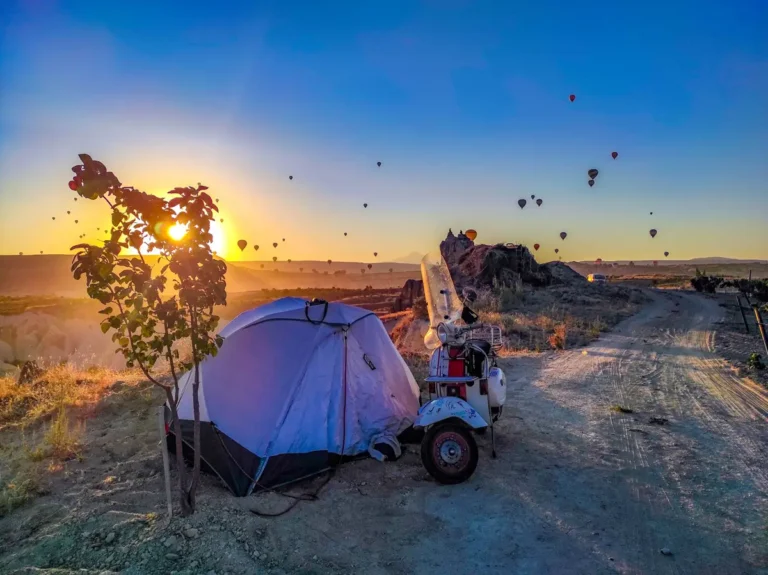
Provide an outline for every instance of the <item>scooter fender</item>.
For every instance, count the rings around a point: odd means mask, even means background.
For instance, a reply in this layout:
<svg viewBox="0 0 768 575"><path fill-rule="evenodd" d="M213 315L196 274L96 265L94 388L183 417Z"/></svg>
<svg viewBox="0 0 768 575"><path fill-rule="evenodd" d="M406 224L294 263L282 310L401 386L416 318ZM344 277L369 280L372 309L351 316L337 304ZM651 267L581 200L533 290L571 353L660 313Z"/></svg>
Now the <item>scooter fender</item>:
<svg viewBox="0 0 768 575"><path fill-rule="evenodd" d="M463 399L452 397L443 397L431 401L423 405L419 410L413 425L414 428L423 428L451 418L458 418L472 428L475 429L485 428L489 425L471 405Z"/></svg>

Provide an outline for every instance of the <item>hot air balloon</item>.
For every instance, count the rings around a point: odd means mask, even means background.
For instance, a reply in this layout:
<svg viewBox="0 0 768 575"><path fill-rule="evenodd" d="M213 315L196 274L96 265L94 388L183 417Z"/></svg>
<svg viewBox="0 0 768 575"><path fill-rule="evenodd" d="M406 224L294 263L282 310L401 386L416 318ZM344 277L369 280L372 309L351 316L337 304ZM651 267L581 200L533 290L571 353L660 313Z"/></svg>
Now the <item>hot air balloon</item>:
<svg viewBox="0 0 768 575"><path fill-rule="evenodd" d="M67 214L69 215L71 213L68 209Z"/></svg>
<svg viewBox="0 0 768 575"><path fill-rule="evenodd" d="M536 202L537 206L541 207L540 206L542 205L543 201L542 199L537 199Z"/></svg>
<svg viewBox="0 0 768 575"><path fill-rule="evenodd" d="M617 158L618 154L616 151L613 151L611 154L612 158L615 160Z"/></svg>
<svg viewBox="0 0 768 575"><path fill-rule="evenodd" d="M273 242L273 248L274 248L278 247L278 243L277 242Z"/></svg>
<svg viewBox="0 0 768 575"><path fill-rule="evenodd" d="M217 204L219 202L219 198L216 198L215 202L216 200Z"/></svg>
<svg viewBox="0 0 768 575"><path fill-rule="evenodd" d="M378 168L379 167L381 166L381 162L379 160L377 163Z"/></svg>
<svg viewBox="0 0 768 575"><path fill-rule="evenodd" d="M79 200L78 199L76 196L74 199L73 197L74 201L75 201Z"/></svg>
<svg viewBox="0 0 768 575"><path fill-rule="evenodd" d="M220 218L220 223L223 223L224 221L223 217L221 220Z"/></svg>
<svg viewBox="0 0 768 575"><path fill-rule="evenodd" d="M76 182L73 180L71 181L70 181L68 185L71 191L76 191L78 187Z"/></svg>
<svg viewBox="0 0 768 575"><path fill-rule="evenodd" d="M332 260L330 259L328 260L327 261L328 265L330 266L332 264Z"/></svg>
<svg viewBox="0 0 768 575"><path fill-rule="evenodd" d="M599 172L597 169L593 168L588 170L588 174L589 178L593 180L598 176Z"/></svg>
<svg viewBox="0 0 768 575"><path fill-rule="evenodd" d="M559 253L559 249L557 248L554 249L554 250L556 254Z"/></svg>
<svg viewBox="0 0 768 575"><path fill-rule="evenodd" d="M650 212L650 215L653 215L653 212Z"/></svg>
<svg viewBox="0 0 768 575"><path fill-rule="evenodd" d="M19 256L23 256L23 252L19 252Z"/></svg>
<svg viewBox="0 0 768 575"><path fill-rule="evenodd" d="M53 217L52 216L52 220L55 220L57 218Z"/></svg>
<svg viewBox="0 0 768 575"><path fill-rule="evenodd" d="M393 268L389 268L389 272L392 273L393 272Z"/></svg>
<svg viewBox="0 0 768 575"><path fill-rule="evenodd" d="M525 199L519 199L518 202L517 202L521 209L523 209L527 203Z"/></svg>
<svg viewBox="0 0 768 575"><path fill-rule="evenodd" d="M533 246L536 251L538 251L540 247L540 244L536 243L537 244L533 244L535 245Z"/></svg>
<svg viewBox="0 0 768 575"><path fill-rule="evenodd" d="M572 102L574 102L576 98L577 97L573 94L572 94L569 96L569 100Z"/></svg>
<svg viewBox="0 0 768 575"><path fill-rule="evenodd" d="M531 197L532 200L536 199L535 198L535 194L532 194Z"/></svg>
<svg viewBox="0 0 768 575"><path fill-rule="evenodd" d="M273 256L273 262L276 262L277 261L277 257L275 256Z"/></svg>
<svg viewBox="0 0 768 575"><path fill-rule="evenodd" d="M239 239L241 240L238 240L237 244L241 251L243 251L247 245L247 241L243 239Z"/></svg>
<svg viewBox="0 0 768 575"><path fill-rule="evenodd" d="M477 236L477 234L476 230L472 229L468 229L465 233L466 237L472 241L474 241Z"/></svg>
<svg viewBox="0 0 768 575"><path fill-rule="evenodd" d="M378 253L377 255L377 252L373 252L374 257L377 257Z"/></svg>
<svg viewBox="0 0 768 575"><path fill-rule="evenodd" d="M290 259L288 259L287 262L290 263L293 261Z"/></svg>
<svg viewBox="0 0 768 575"><path fill-rule="evenodd" d="M361 268L360 270L362 275L363 274L364 274L366 270L364 269L366 268Z"/></svg>
<svg viewBox="0 0 768 575"><path fill-rule="evenodd" d="M75 223L77 223L75 224L79 223L79 220L75 219L74 222Z"/></svg>
<svg viewBox="0 0 768 575"><path fill-rule="evenodd" d="M303 269L305 268L301 267L299 269L300 273L303 273Z"/></svg>
<svg viewBox="0 0 768 575"><path fill-rule="evenodd" d="M41 256L43 253L42 249L40 252Z"/></svg>
<svg viewBox="0 0 768 575"><path fill-rule="evenodd" d="M588 183L591 188L593 186L595 182L594 179L590 179L589 181L588 179Z"/></svg>
<svg viewBox="0 0 768 575"><path fill-rule="evenodd" d="M566 239L567 235L567 233L566 232L562 232L559 234L561 239L562 240Z"/></svg>
<svg viewBox="0 0 768 575"><path fill-rule="evenodd" d="M259 245L255 245L253 246L254 250L254 251L258 251L259 249Z"/></svg>
<svg viewBox="0 0 768 575"><path fill-rule="evenodd" d="M347 236L347 232L344 232L344 236L346 237Z"/></svg>
<svg viewBox="0 0 768 575"><path fill-rule="evenodd" d="M665 257L668 257L669 256L669 252L667 251L664 252Z"/></svg>
<svg viewBox="0 0 768 575"><path fill-rule="evenodd" d="M598 265L602 264L602 260L601 258L597 258L595 262Z"/></svg>
<svg viewBox="0 0 768 575"><path fill-rule="evenodd" d="M260 264L260 268L263 269L264 268L264 264Z"/></svg>
<svg viewBox="0 0 768 575"><path fill-rule="evenodd" d="M291 175L289 175L289 180L292 180L293 178L293 176Z"/></svg>
<svg viewBox="0 0 768 575"><path fill-rule="evenodd" d="M368 204L366 203L363 204L364 208L367 208Z"/></svg>
<svg viewBox="0 0 768 575"><path fill-rule="evenodd" d="M649 232L652 238L654 238L657 234L657 230L655 229L651 229Z"/></svg>
<svg viewBox="0 0 768 575"><path fill-rule="evenodd" d="M368 263L370 264L367 264L367 267L369 270L372 269L372 264Z"/></svg>

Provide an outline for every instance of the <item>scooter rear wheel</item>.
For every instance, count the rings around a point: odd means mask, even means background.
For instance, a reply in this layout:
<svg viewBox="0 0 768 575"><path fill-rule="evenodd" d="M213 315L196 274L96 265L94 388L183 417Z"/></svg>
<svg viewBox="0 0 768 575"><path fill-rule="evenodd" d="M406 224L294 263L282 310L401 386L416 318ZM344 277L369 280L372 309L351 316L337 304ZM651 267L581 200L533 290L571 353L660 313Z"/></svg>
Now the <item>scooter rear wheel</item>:
<svg viewBox="0 0 768 575"><path fill-rule="evenodd" d="M445 484L456 484L466 481L475 471L478 461L478 448L473 436L465 427L450 423L445 423L436 425L428 430L421 444L421 456L422 462L428 472L439 482Z"/></svg>

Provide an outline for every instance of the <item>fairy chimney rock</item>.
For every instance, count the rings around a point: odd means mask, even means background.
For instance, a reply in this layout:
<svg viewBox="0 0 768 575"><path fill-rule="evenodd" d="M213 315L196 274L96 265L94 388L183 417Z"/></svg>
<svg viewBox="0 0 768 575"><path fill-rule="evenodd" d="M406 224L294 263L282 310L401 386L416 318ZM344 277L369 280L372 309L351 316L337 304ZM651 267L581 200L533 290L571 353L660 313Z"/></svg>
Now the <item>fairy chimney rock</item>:
<svg viewBox="0 0 768 575"><path fill-rule="evenodd" d="M462 254L474 246L474 242L470 239L461 230L458 235L454 235L450 228L445 240L440 243L440 250L442 255L449 267L455 266Z"/></svg>

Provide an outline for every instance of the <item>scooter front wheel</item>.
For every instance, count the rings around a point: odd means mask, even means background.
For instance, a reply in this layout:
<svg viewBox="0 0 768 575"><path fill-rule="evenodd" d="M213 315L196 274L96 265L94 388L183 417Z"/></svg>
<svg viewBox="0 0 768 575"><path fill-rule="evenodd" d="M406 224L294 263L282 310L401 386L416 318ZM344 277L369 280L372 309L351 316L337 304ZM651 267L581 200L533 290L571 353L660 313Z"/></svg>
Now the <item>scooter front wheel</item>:
<svg viewBox="0 0 768 575"><path fill-rule="evenodd" d="M421 444L421 456L422 462L428 472L439 482L445 484L456 484L466 481L475 471L478 461L478 448L473 436L464 426L448 423L434 425L428 430Z"/></svg>

